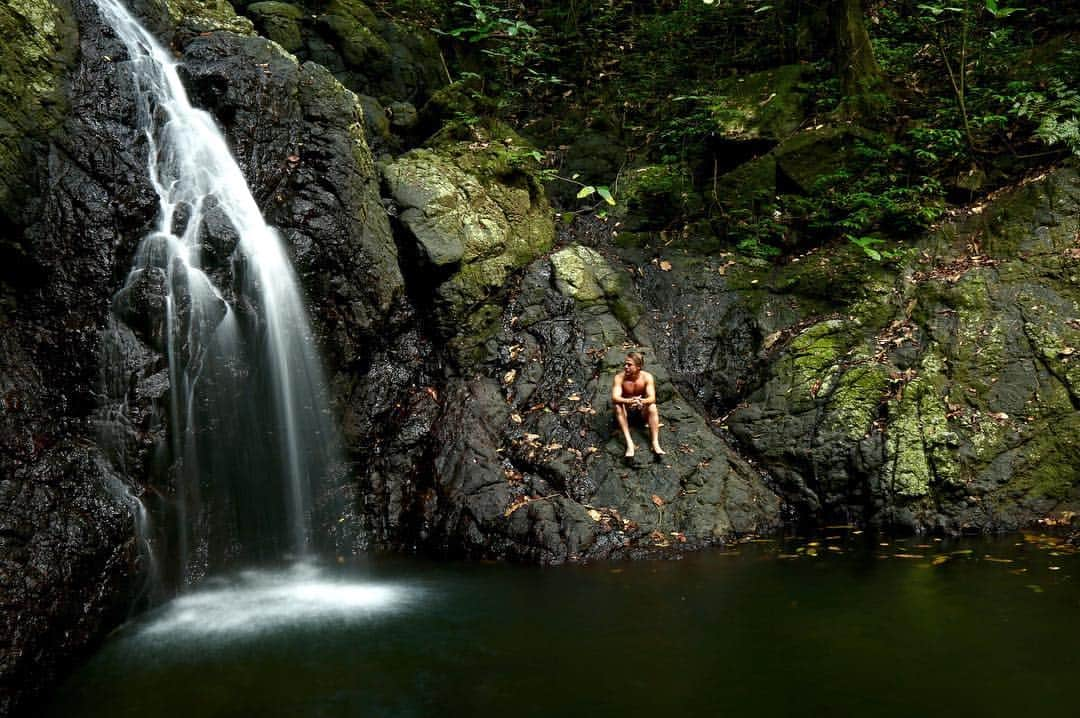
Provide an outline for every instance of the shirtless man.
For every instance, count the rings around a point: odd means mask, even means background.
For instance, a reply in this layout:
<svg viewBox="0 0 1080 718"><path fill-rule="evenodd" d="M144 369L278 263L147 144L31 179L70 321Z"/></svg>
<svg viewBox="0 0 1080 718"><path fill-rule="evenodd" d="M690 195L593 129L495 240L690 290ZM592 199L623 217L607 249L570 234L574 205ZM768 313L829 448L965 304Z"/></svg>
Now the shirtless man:
<svg viewBox="0 0 1080 718"><path fill-rule="evenodd" d="M643 370L644 358L639 352L629 352L625 358L622 371L615 376L611 395L616 417L626 443L625 457L633 457L635 448L629 429L629 411L638 411L646 419L650 432L652 449L655 454L662 455L666 453L661 447L659 441L660 420L656 403L654 375Z"/></svg>

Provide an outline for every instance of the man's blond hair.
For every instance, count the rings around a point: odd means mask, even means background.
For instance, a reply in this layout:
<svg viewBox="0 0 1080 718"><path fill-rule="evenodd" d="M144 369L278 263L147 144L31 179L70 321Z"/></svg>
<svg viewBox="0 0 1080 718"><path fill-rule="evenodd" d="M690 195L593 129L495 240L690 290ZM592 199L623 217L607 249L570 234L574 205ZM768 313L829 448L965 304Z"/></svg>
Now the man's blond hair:
<svg viewBox="0 0 1080 718"><path fill-rule="evenodd" d="M645 363L644 356L639 352L630 352L625 356L629 359L640 369L644 369Z"/></svg>

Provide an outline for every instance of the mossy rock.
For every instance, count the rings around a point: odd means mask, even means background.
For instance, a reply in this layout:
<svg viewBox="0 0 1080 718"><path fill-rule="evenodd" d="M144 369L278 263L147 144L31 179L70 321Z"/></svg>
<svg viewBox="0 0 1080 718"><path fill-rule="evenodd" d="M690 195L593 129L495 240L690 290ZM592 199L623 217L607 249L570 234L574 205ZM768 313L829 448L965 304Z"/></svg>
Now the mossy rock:
<svg viewBox="0 0 1080 718"><path fill-rule="evenodd" d="M717 178L716 187L716 197L721 206L730 211L755 213L764 211L773 205L777 192L776 157L770 153L744 163Z"/></svg>
<svg viewBox="0 0 1080 718"><path fill-rule="evenodd" d="M304 11L296 5L283 2L270 1L266 2L257 2L247 6L246 12L253 20L256 28L262 34L282 46L286 50L294 54L303 47L303 39L301 29L301 21L305 16Z"/></svg>
<svg viewBox="0 0 1080 718"><path fill-rule="evenodd" d="M624 175L617 189L615 215L622 221L622 230L633 232L667 228L678 219L698 215L704 211L704 202L700 193L695 189L692 176L685 167L669 165L650 165L632 170Z"/></svg>
<svg viewBox="0 0 1080 718"><path fill-rule="evenodd" d="M254 26L250 19L238 15L231 3L226 0L150 0L160 4L174 27L182 28L185 34L195 34L218 31L224 31L246 36L255 34Z"/></svg>
<svg viewBox="0 0 1080 718"><path fill-rule="evenodd" d="M886 492L895 497L910 498L928 495L933 485L960 483L961 473L954 449L960 444L960 438L950 427L944 400L934 382L920 377L910 382L904 387L902 396L891 413L886 440L887 462L882 482Z"/></svg>
<svg viewBox="0 0 1080 718"><path fill-rule="evenodd" d="M778 190L808 194L814 191L815 185L821 177L834 174L843 169L853 159L856 143L870 139L869 133L854 125L841 125L810 129L799 132L784 141L772 153L776 161Z"/></svg>
<svg viewBox="0 0 1080 718"><path fill-rule="evenodd" d="M722 79L717 90L718 100L712 108L712 117L719 127L719 133L724 139L741 141L754 140L768 140L779 143L796 131L805 120L805 93L799 89L805 70L802 65L792 64L748 75Z"/></svg>
<svg viewBox="0 0 1080 718"><path fill-rule="evenodd" d="M605 304L627 330L632 330L638 323L643 312L641 304L633 297L631 283L626 273L613 268L596 250L574 244L554 254L551 258L556 287L560 293L582 304Z"/></svg>
<svg viewBox="0 0 1080 718"><path fill-rule="evenodd" d="M468 363L482 355L481 348L496 328L509 276L548 250L555 239L552 213L534 178L518 177L527 170L506 166L506 145L481 148L466 145L414 150L381 168L388 192L400 208L399 220L413 245L413 254L419 259L418 274L434 281L435 286L427 289L436 305L437 324L462 362Z"/></svg>
<svg viewBox="0 0 1080 718"><path fill-rule="evenodd" d="M415 26L376 14L367 4L354 0L331 0L314 21L315 32L305 38L311 58L331 68L339 79L354 92L373 96L385 105L400 101L421 105L445 82L443 66L438 45L433 35Z"/></svg>
<svg viewBox="0 0 1080 718"><path fill-rule="evenodd" d="M63 92L63 75L74 61L77 45L77 28L68 4L39 0L11 0L0 5L0 33L5 39L0 45L0 178L0 215L16 217L29 189L23 179L34 153L34 140L41 140L59 125L67 107Z"/></svg>
<svg viewBox="0 0 1080 718"><path fill-rule="evenodd" d="M383 64L390 55L390 46L369 27L363 24L351 15L335 14L329 12L318 17L318 24L329 33L347 65L355 68L366 69L370 66Z"/></svg>

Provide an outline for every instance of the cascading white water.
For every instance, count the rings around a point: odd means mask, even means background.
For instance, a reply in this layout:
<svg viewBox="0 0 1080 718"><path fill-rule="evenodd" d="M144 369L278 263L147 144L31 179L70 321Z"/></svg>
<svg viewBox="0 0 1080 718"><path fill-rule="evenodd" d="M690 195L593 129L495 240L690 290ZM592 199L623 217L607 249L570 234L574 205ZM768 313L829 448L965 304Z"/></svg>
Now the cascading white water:
<svg viewBox="0 0 1080 718"><path fill-rule="evenodd" d="M336 453L335 433L327 404L326 389L297 282L278 234L266 224L239 168L211 116L191 106L173 59L117 0L96 0L102 15L126 47L136 93L140 125L148 139L148 174L160 200L157 228L142 240L128 279L113 304L118 307L134 294L157 290L164 295L164 311L151 332L168 358L172 479L175 490L175 552L186 574L199 571L187 565L196 559L205 566L213 552L229 558L242 550L264 556L275 552L302 555L307 552L313 482L324 481ZM236 241L230 259L212 268L203 265L204 247L223 239Z"/></svg>

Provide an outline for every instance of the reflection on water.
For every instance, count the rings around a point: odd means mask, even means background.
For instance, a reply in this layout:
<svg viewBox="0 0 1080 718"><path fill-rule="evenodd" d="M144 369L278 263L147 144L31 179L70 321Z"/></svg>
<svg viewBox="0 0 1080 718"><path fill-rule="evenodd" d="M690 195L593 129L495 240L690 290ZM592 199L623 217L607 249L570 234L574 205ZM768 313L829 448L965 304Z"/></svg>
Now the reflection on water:
<svg viewBox="0 0 1080 718"><path fill-rule="evenodd" d="M864 541L843 533L814 540L761 542L669 561L542 568L480 563L438 563L392 558L346 568L244 574L179 600L119 631L55 696L50 716L501 716L714 716L748 712L755 716L832 715L904 716L1008 715L1073 712L1080 564L1069 546L1036 537L989 541Z"/></svg>

